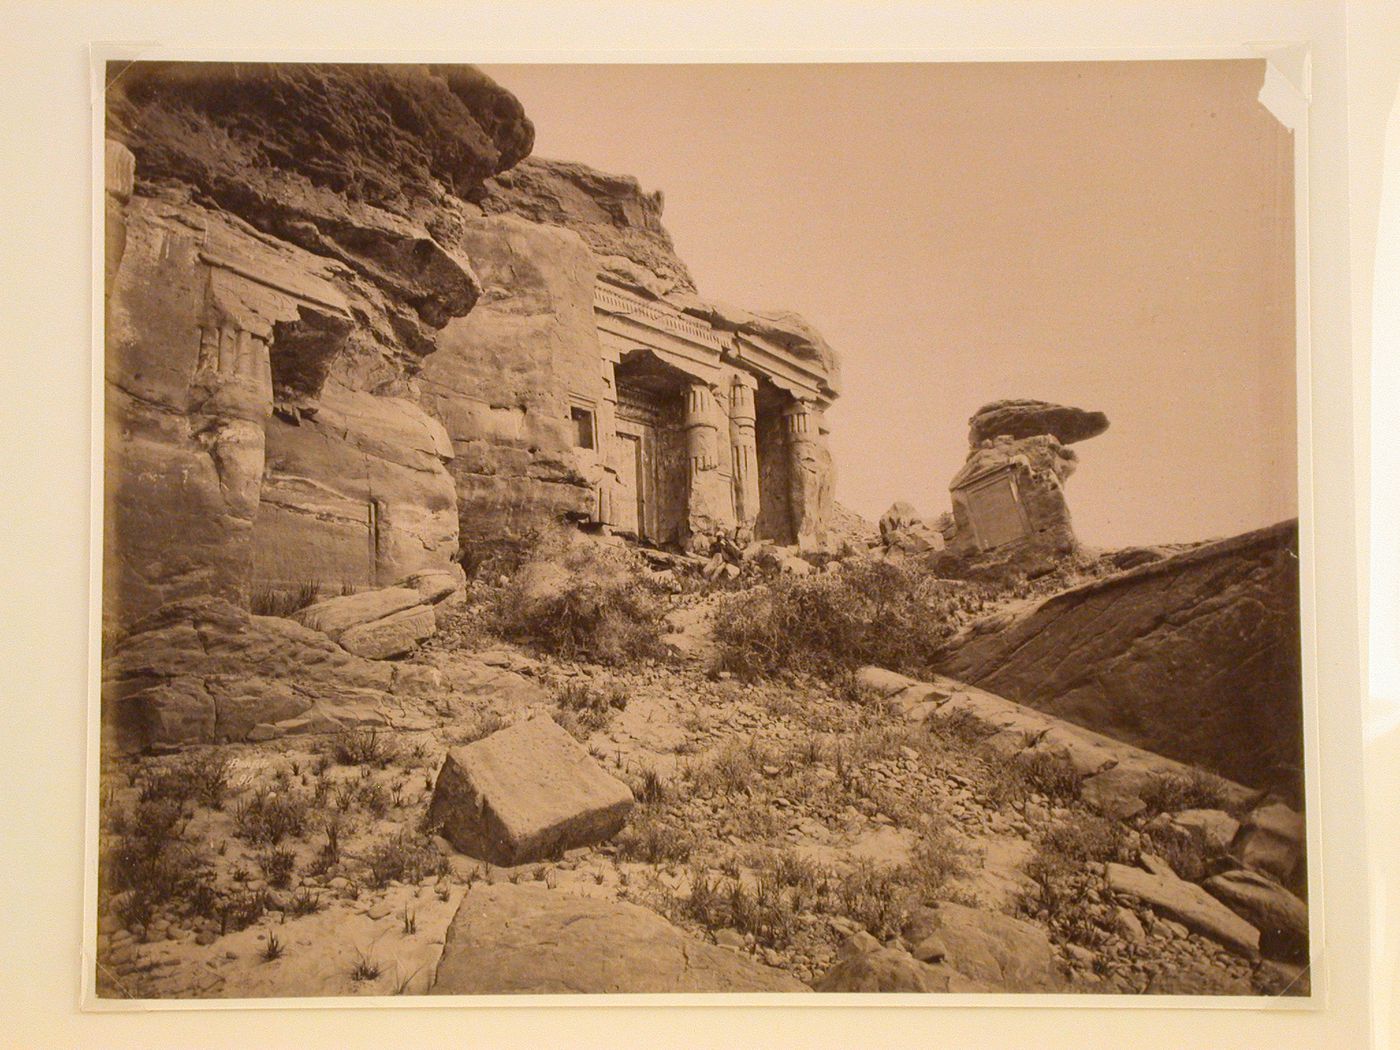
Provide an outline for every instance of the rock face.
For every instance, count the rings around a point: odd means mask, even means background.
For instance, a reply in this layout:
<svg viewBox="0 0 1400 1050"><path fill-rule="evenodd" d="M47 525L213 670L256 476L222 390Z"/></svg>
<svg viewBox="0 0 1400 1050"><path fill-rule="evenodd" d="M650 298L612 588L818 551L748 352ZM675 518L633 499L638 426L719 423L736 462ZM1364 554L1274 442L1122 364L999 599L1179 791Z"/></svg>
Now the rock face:
<svg viewBox="0 0 1400 1050"><path fill-rule="evenodd" d="M320 632L282 618L249 616L246 611L214 598L169 604L135 625L127 636L112 647L103 669L104 739L118 747L136 749L152 745L245 740L256 726L281 725L279 732L328 731L361 724L383 724L381 707L394 679L391 666L353 656Z"/></svg>
<svg viewBox="0 0 1400 1050"><path fill-rule="evenodd" d="M1139 747L1203 767L1256 788L1269 784L1280 772L1301 770L1301 688L1296 522L1287 523L1215 543L1057 594L992 630L979 634L977 625L954 641L944 667L950 675Z"/></svg>
<svg viewBox="0 0 1400 1050"><path fill-rule="evenodd" d="M601 353L594 317L594 263L584 242L572 232L504 215L466 221L459 238L482 280L486 294L470 315L449 323L438 338L439 351L424 362L421 383L424 402L444 424L453 457L448 466L455 483L459 527L464 538L514 539L544 523L568 517L590 519L598 516L598 489L604 471L597 453L577 447L577 429L570 421L571 394L601 403L605 394Z"/></svg>
<svg viewBox="0 0 1400 1050"><path fill-rule="evenodd" d="M803 992L807 987L783 972L765 967L738 953L695 940L650 911L635 905L580 897L532 885L476 885L464 898L450 927L431 995L507 994L742 992Z"/></svg>
<svg viewBox="0 0 1400 1050"><path fill-rule="evenodd" d="M660 196L580 166L543 163L509 176L531 149L534 131L514 96L469 67L137 62L113 70L106 117L104 625L114 639L168 605L215 601L243 610L283 607L276 599L305 590L376 589L417 574L442 597L454 564L493 544L514 545L561 519L604 526L660 544L703 545L728 532L817 548L827 543L833 477L823 412L836 395L837 359L820 335L796 315L727 310L702 304L660 221ZM435 614L423 608L344 628L341 642L371 656L396 656L431 632Z"/></svg>
<svg viewBox="0 0 1400 1050"><path fill-rule="evenodd" d="M450 750L439 774L427 818L460 851L504 866L547 858L564 850L606 840L622 828L634 802L629 787L611 776L568 734L548 718L535 718L499 731L472 744Z"/></svg>
<svg viewBox="0 0 1400 1050"><path fill-rule="evenodd" d="M659 296L678 291L694 292L694 283L685 264L677 255L671 238L661 221L664 200L661 192L644 193L634 177L601 172L580 164L533 157L488 182L481 205L488 214L513 214L540 225L562 227L578 234L599 260L600 267Z"/></svg>
<svg viewBox="0 0 1400 1050"><path fill-rule="evenodd" d="M1022 399L997 401L980 407L970 420L969 444L975 447L990 439L1002 436L1020 439L1044 435L1054 436L1060 444L1066 445L1098 436L1108 429L1109 423L1105 414L1039 401Z"/></svg>
<svg viewBox="0 0 1400 1050"><path fill-rule="evenodd" d="M473 70L419 67L134 63L122 68L108 94L110 181L106 368L108 433L105 609L111 626L127 626L166 602L211 596L245 606L253 589L291 590L307 583L381 586L417 569L446 567L459 547L454 487L446 466L454 451L441 424L420 407L414 379L440 328L474 307L482 287L454 237L481 182L527 154L534 133L513 97Z"/></svg>

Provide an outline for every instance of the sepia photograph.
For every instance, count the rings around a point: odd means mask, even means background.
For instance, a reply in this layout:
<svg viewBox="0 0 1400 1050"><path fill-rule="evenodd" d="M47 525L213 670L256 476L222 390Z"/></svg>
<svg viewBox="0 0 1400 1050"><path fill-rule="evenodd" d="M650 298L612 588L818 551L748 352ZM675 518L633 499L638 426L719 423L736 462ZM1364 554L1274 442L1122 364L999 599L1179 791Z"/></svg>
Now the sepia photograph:
<svg viewBox="0 0 1400 1050"><path fill-rule="evenodd" d="M1028 996L1309 1007L1315 1000L1319 887L1308 883L1303 622L1308 551L1301 541L1296 120L1264 58L1085 61L426 64L108 60L100 73L102 294L100 694L93 771L91 986L102 1008L363 997L899 993L923 1005Z"/></svg>

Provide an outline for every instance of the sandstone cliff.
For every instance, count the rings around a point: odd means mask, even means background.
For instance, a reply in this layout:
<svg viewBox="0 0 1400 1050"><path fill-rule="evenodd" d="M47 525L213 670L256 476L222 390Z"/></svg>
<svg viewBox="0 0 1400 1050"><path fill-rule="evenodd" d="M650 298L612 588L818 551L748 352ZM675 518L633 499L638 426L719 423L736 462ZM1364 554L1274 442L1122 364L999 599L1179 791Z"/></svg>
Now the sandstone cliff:
<svg viewBox="0 0 1400 1050"><path fill-rule="evenodd" d="M1301 768L1300 633L1296 521L1207 545L1057 594L1030 608L981 621L955 641L945 667L948 674L1136 746L1205 767L1252 787L1265 787L1296 780Z"/></svg>
<svg viewBox="0 0 1400 1050"><path fill-rule="evenodd" d="M313 580L332 587L384 584L418 569L447 565L459 546L451 442L442 425L421 406L416 376L445 324L473 310L482 288L461 243L461 229L477 210L462 199L528 152L534 132L515 98L474 70L421 67L135 63L113 71L108 96L107 478L105 606L111 626L128 625L165 602L211 596L245 607L255 587L293 587Z"/></svg>

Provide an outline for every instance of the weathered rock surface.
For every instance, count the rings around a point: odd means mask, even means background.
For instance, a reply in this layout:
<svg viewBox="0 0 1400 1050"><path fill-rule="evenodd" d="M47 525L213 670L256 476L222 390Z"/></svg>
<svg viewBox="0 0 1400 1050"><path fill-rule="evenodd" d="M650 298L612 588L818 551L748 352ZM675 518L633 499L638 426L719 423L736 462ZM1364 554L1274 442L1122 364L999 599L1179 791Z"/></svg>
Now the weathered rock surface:
<svg viewBox="0 0 1400 1050"><path fill-rule="evenodd" d="M872 949L864 950L848 941L836 962L812 986L818 992L867 993L902 993L949 992L950 975L936 966L921 962L908 952L895 948L881 947L877 941Z"/></svg>
<svg viewBox="0 0 1400 1050"><path fill-rule="evenodd" d="M368 623L422 604L423 599L417 590L404 587L394 587L337 596L313 604L294 613L291 618L302 625L324 633L336 640L349 628Z"/></svg>
<svg viewBox="0 0 1400 1050"><path fill-rule="evenodd" d="M576 233L504 215L466 221L459 236L487 290L472 314L449 324L438 336L439 351L424 361L421 382L424 403L444 422L454 455L448 468L455 482L460 529L463 537L509 538L563 517L596 518L602 465L595 453L577 448L569 419L570 394L578 394L603 402L601 351L593 312L594 261Z"/></svg>
<svg viewBox="0 0 1400 1050"><path fill-rule="evenodd" d="M189 130L177 122L201 119L236 143L255 150L264 164L342 193L378 203L437 194L436 183L442 183L462 198L474 195L486 178L505 170L527 156L533 144L533 128L516 98L478 70L465 66L372 65L138 62L120 66L109 90L118 131L131 138L140 166L152 173L198 184L218 161L193 148Z"/></svg>
<svg viewBox="0 0 1400 1050"><path fill-rule="evenodd" d="M1309 936L1307 906L1302 900L1269 878L1252 871L1240 870L1226 872L1207 879L1201 884L1208 892L1260 930L1260 949L1267 956L1293 961L1306 961Z"/></svg>
<svg viewBox="0 0 1400 1050"><path fill-rule="evenodd" d="M1027 399L1013 399L994 402L980 407L970 419L969 444L975 447L987 440L1003 435L1017 439L1046 435L1054 436L1062 446L1098 436L1108 429L1109 422L1104 413Z"/></svg>
<svg viewBox="0 0 1400 1050"><path fill-rule="evenodd" d="M449 929L431 995L503 994L743 992L803 992L807 987L783 972L762 965L738 953L695 940L654 913L636 905L575 896L537 886L504 884L474 886L463 900Z"/></svg>
<svg viewBox="0 0 1400 1050"><path fill-rule="evenodd" d="M605 841L621 829L634 803L630 788L607 773L571 736L548 718L535 718L501 730L481 740L449 751L437 780L427 817L459 851L506 866L546 858L569 848Z"/></svg>
<svg viewBox="0 0 1400 1050"><path fill-rule="evenodd" d="M1248 957L1257 956L1260 945L1260 931L1230 910L1200 887L1168 874L1158 874L1110 862L1106 867L1107 882L1111 890L1143 901L1195 931L1213 939L1234 951Z"/></svg>
<svg viewBox="0 0 1400 1050"><path fill-rule="evenodd" d="M674 291L694 291L694 283L661 220L664 200L661 192L644 193L634 177L604 173L582 164L532 157L490 181L480 204L488 214L510 213L543 225L562 227L579 235L599 260L600 267L629 283L659 296Z"/></svg>
<svg viewBox="0 0 1400 1050"><path fill-rule="evenodd" d="M1240 823L1227 813L1219 810L1191 809L1168 814L1160 814L1144 827L1159 834L1165 834L1193 842L1203 849L1208 857L1221 856L1229 849L1240 827Z"/></svg>
<svg viewBox="0 0 1400 1050"><path fill-rule="evenodd" d="M329 731L349 725L384 723L386 694L392 681L391 667L352 656L321 633L286 619L253 616L226 602L207 599L168 605L136 624L128 635L109 649L103 664L103 711L106 740L124 749L170 744L244 740L256 726L280 724L286 732Z"/></svg>
<svg viewBox="0 0 1400 1050"><path fill-rule="evenodd" d="M339 638L340 644L349 652L371 659L384 659L403 655L413 650L417 644L431 636L436 629L435 613L431 605L418 605L366 623L357 624L345 630Z"/></svg>
<svg viewBox="0 0 1400 1050"><path fill-rule="evenodd" d="M1267 785L1280 769L1300 769L1301 692L1296 523L1290 522L1198 548L1134 570L1062 592L1018 614L1010 624L998 623L995 631L979 632L977 624L953 641L944 668L948 674L1144 749L1196 764L1255 787Z"/></svg>
<svg viewBox="0 0 1400 1050"><path fill-rule="evenodd" d="M1059 990L1063 983L1057 969L1051 942L1043 929L1022 920L998 913L949 902L941 902L934 908L916 908L902 932L906 942L916 946L915 953L920 954L918 946L935 936L945 952L942 961L967 979L997 992L1045 992Z"/></svg>
<svg viewBox="0 0 1400 1050"><path fill-rule="evenodd" d="M1231 853L1246 867L1266 873L1296 891L1301 890L1306 877L1306 829L1303 814L1276 800L1257 807L1245 818L1231 846Z"/></svg>
<svg viewBox="0 0 1400 1050"><path fill-rule="evenodd" d="M979 724L990 734L986 742L1021 762L1042 762L1047 756L1080 777L1080 794L1084 801L1112 819L1126 819L1144 810L1143 795L1166 778L1186 778L1192 768L1174 760L1093 731L1038 710L944 676L924 683L878 667L863 667L855 678L861 689L869 691L910 721L922 722L930 718L967 718ZM1244 804L1253 794L1248 788L1221 778L1216 785L1230 804Z"/></svg>

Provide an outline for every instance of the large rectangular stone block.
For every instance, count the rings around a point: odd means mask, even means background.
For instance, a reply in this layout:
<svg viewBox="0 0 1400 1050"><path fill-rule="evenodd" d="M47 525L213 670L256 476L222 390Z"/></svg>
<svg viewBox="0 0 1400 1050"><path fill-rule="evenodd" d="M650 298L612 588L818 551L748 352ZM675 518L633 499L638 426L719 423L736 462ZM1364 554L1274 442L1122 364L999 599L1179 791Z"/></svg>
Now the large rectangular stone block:
<svg viewBox="0 0 1400 1050"><path fill-rule="evenodd" d="M505 867L542 859L571 848L607 840L621 829L635 801L628 786L607 773L569 734L548 718L536 718L506 728L471 744L449 750L438 777L427 817L456 848L467 854Z"/></svg>

